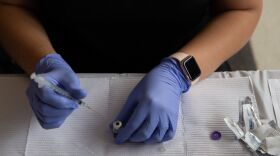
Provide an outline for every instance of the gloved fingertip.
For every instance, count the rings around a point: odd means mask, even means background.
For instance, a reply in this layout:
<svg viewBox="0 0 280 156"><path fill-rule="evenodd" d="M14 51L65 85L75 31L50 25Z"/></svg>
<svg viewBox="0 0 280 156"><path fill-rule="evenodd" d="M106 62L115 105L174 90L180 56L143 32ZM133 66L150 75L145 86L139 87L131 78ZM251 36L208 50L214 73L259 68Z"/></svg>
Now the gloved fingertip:
<svg viewBox="0 0 280 156"><path fill-rule="evenodd" d="M53 129L58 128L62 125L64 121L57 121L59 122L51 123L41 123L41 125L44 129L48 130L49 129Z"/></svg>
<svg viewBox="0 0 280 156"><path fill-rule="evenodd" d="M79 106L78 101L69 99L66 99L59 104L60 106L56 108L63 109L72 109L73 111L78 108L79 108ZM65 98L64 96L63 98Z"/></svg>
<svg viewBox="0 0 280 156"><path fill-rule="evenodd" d="M47 130L57 128L61 127L60 126L59 124L53 125L49 124L41 123L41 127Z"/></svg>
<svg viewBox="0 0 280 156"><path fill-rule="evenodd" d="M112 121L108 126L108 128L111 132L113 128L113 126Z"/></svg>
<svg viewBox="0 0 280 156"><path fill-rule="evenodd" d="M72 96L73 96L78 99L82 99L86 97L87 96L87 92L85 90L81 89L76 89L72 91Z"/></svg>
<svg viewBox="0 0 280 156"><path fill-rule="evenodd" d="M119 135L118 133L115 139L115 143L118 144L123 144L126 140L122 135L120 132Z"/></svg>
<svg viewBox="0 0 280 156"><path fill-rule="evenodd" d="M162 142L164 142L172 139L175 135L175 133L169 130L165 135L163 139L162 138Z"/></svg>
<svg viewBox="0 0 280 156"><path fill-rule="evenodd" d="M80 95L81 98L85 98L87 96L87 92L83 89L81 89L80 94Z"/></svg>
<svg viewBox="0 0 280 156"><path fill-rule="evenodd" d="M73 103L72 108L75 109L79 108L79 105L75 103Z"/></svg>
<svg viewBox="0 0 280 156"><path fill-rule="evenodd" d="M121 140L116 138L115 141L116 144L120 144L119 145L124 143L125 142Z"/></svg>
<svg viewBox="0 0 280 156"><path fill-rule="evenodd" d="M144 144L151 144L156 143L154 142L156 141L152 140L148 139L150 140L144 141Z"/></svg>

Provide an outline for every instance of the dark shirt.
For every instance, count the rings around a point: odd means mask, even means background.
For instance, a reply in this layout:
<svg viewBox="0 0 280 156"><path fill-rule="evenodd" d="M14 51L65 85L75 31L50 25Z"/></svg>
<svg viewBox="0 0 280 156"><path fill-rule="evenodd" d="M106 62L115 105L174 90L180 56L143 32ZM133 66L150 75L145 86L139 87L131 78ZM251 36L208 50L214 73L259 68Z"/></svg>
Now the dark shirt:
<svg viewBox="0 0 280 156"><path fill-rule="evenodd" d="M76 72L104 72L108 73L113 72L121 73L138 72L147 72L159 63L161 59L177 51L197 34L202 27L203 20L208 14L211 0L79 0L41 0L39 16L57 52L60 53Z"/></svg>

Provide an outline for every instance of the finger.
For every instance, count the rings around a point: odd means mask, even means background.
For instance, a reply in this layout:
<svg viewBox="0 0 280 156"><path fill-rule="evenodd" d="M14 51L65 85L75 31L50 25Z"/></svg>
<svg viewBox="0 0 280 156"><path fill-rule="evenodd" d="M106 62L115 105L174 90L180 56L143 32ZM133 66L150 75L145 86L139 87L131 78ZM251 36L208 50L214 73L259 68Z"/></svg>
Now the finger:
<svg viewBox="0 0 280 156"><path fill-rule="evenodd" d="M168 129L169 129L167 117L162 117L160 120L159 124L155 131L151 137L151 138L145 141L145 143L149 144L154 143L158 143L162 142L163 139Z"/></svg>
<svg viewBox="0 0 280 156"><path fill-rule="evenodd" d="M33 93L32 96L29 97L29 101L31 102L31 107L38 121L42 128L47 129L57 128L63 123L65 119L61 119L60 117L59 121L55 121L51 122L52 121L46 122L44 117L38 112L38 108L41 104L42 105L41 101L39 101L38 97L36 97ZM27 91L27 94L30 94L30 91Z"/></svg>
<svg viewBox="0 0 280 156"><path fill-rule="evenodd" d="M173 137L174 139L175 133L174 131L169 129L166 133L163 139L162 138L162 142L164 142L172 139Z"/></svg>
<svg viewBox="0 0 280 156"><path fill-rule="evenodd" d="M63 124L65 120L61 120L56 122L50 123L39 122L41 126L45 129L51 129L58 128Z"/></svg>
<svg viewBox="0 0 280 156"><path fill-rule="evenodd" d="M165 135L164 136L162 140L162 142L170 140L175 136L176 126L175 124L175 127L173 126L169 118L169 128Z"/></svg>
<svg viewBox="0 0 280 156"><path fill-rule="evenodd" d="M147 114L146 108L141 106L139 107L137 107L135 111L133 113L125 126L125 127L120 129L116 138L116 143L121 144L119 143L124 143L141 125L146 118Z"/></svg>
<svg viewBox="0 0 280 156"><path fill-rule="evenodd" d="M28 97L29 102L31 106L32 110L34 113L38 121L43 128L42 123L43 123L37 112L38 103L38 99L36 98L34 94L32 94L32 90L33 86L32 83L28 88L26 92L26 93Z"/></svg>
<svg viewBox="0 0 280 156"><path fill-rule="evenodd" d="M138 102L134 94L133 94L129 95L129 96L125 104L122 108L122 109L116 118L118 120L124 121L128 121L128 119L132 113L132 111L133 113L135 109L138 103Z"/></svg>
<svg viewBox="0 0 280 156"><path fill-rule="evenodd" d="M39 106L40 106L44 105L34 93L34 90L35 92L37 88L38 90L37 84L34 83L36 82L31 82L31 83L26 92L29 101L32 109L37 119L41 126L42 127L45 129L49 129L56 128L60 127L62 123L63 123L65 119L59 118L59 120L55 121L50 121L48 118L48 122L46 122L43 116L38 112Z"/></svg>
<svg viewBox="0 0 280 156"><path fill-rule="evenodd" d="M38 112L44 116L45 117L57 117L57 118L62 116L66 116L66 117L70 115L75 109L58 109L47 104L42 103L38 108Z"/></svg>
<svg viewBox="0 0 280 156"><path fill-rule="evenodd" d="M80 88L78 88L78 87L71 84L68 86L68 89L66 89L71 95L72 96L77 99L82 99L86 97L87 96L87 92L84 90Z"/></svg>
<svg viewBox="0 0 280 156"><path fill-rule="evenodd" d="M64 89L68 92L75 98L80 99L85 98L87 94L85 90L82 89L80 85L80 81L76 74L74 72L73 75L70 76L66 78L62 79L59 81L59 85L62 85L63 89ZM46 79L53 79L50 77L46 76Z"/></svg>
<svg viewBox="0 0 280 156"><path fill-rule="evenodd" d="M35 82L31 81L29 86L28 87L26 91L26 95L28 98L29 103L32 105L33 104L35 99L34 98L34 93L33 89L34 91L36 87L37 89L37 84L36 86Z"/></svg>
<svg viewBox="0 0 280 156"><path fill-rule="evenodd" d="M58 94L49 88L44 86L45 87L39 88L38 87L36 94L42 102L43 102L56 108L61 109L73 109L78 108L78 103L77 103L74 101L63 96Z"/></svg>
<svg viewBox="0 0 280 156"><path fill-rule="evenodd" d="M66 116L52 117L42 117L42 115L40 114L38 114L38 118L40 118L40 120L43 124L47 125L45 124L51 124L58 123L62 121L66 120L67 117Z"/></svg>
<svg viewBox="0 0 280 156"><path fill-rule="evenodd" d="M159 135L159 127L156 127L155 131L153 133L150 138L144 141L145 144L149 144L156 143L157 142L155 138Z"/></svg>
<svg viewBox="0 0 280 156"><path fill-rule="evenodd" d="M38 112L39 113L36 113L37 118L39 119L42 124L51 124L57 122L63 121L67 118L66 116L62 116L52 117L45 116L42 114Z"/></svg>
<svg viewBox="0 0 280 156"><path fill-rule="evenodd" d="M28 88L26 92L26 93L28 97L29 102L34 113L37 119L40 124L43 123L41 119L40 114L39 116L37 112L38 108L38 105L39 107L40 101L39 102L38 97L36 97L33 90L35 89L35 85L34 82L31 82L31 83Z"/></svg>
<svg viewBox="0 0 280 156"><path fill-rule="evenodd" d="M159 120L157 116L151 116L149 115L147 119L143 122L141 126L129 139L129 141L134 142L143 142L149 139L155 130L158 125Z"/></svg>
<svg viewBox="0 0 280 156"><path fill-rule="evenodd" d="M134 112L138 102L135 99L133 95L130 95L127 100L126 102L119 113L118 114L116 118L111 122L109 126L110 126L111 130L112 129L112 125L114 121L121 121L123 123L127 123L127 122L131 116L133 112Z"/></svg>
<svg viewBox="0 0 280 156"><path fill-rule="evenodd" d="M43 123L48 124L54 123L59 121L64 120L75 110L73 109L58 109L53 107L49 105L44 103L37 97L36 100L36 106L34 108L36 109L36 113L38 117Z"/></svg>

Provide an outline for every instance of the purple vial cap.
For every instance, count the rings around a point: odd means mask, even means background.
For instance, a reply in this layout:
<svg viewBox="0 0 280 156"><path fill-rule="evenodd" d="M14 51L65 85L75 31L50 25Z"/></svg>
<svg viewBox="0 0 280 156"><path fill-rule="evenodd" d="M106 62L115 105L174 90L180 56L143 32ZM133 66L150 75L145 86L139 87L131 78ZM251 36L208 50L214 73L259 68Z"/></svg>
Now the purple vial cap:
<svg viewBox="0 0 280 156"><path fill-rule="evenodd" d="M212 140L219 140L221 137L221 133L218 131L214 131L210 134L212 135L210 136Z"/></svg>

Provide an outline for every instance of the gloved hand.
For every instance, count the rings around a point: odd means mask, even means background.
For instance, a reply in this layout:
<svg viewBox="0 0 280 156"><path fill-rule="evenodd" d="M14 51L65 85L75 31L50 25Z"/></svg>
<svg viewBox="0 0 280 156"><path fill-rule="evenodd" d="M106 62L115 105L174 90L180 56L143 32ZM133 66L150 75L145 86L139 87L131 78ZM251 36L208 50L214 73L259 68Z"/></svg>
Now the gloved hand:
<svg viewBox="0 0 280 156"><path fill-rule="evenodd" d="M188 81L184 77L179 66L177 65L176 61L171 58L166 58L161 61L161 63L146 75L137 85L130 94L125 104L120 112L114 121L120 120L124 124L123 128L119 129L118 133L115 139L116 143L120 144L126 141L132 142L136 142L153 143L166 141L171 139L174 137L177 125L178 116L179 110L179 106L182 93L187 91L190 85Z"/></svg>
<svg viewBox="0 0 280 156"><path fill-rule="evenodd" d="M41 126L46 129L56 128L60 127L68 116L78 107L78 103L74 102L74 101L67 98L58 94L52 90L45 86L41 88L38 88L38 83L31 81L27 90L27 96L31 105L32 109L36 116ZM37 63L36 68L36 74L42 74L45 78L45 79L69 92L74 98L80 99L86 97L86 92L80 88L80 82L77 76L71 68L63 59L59 54L49 54L43 58Z"/></svg>

